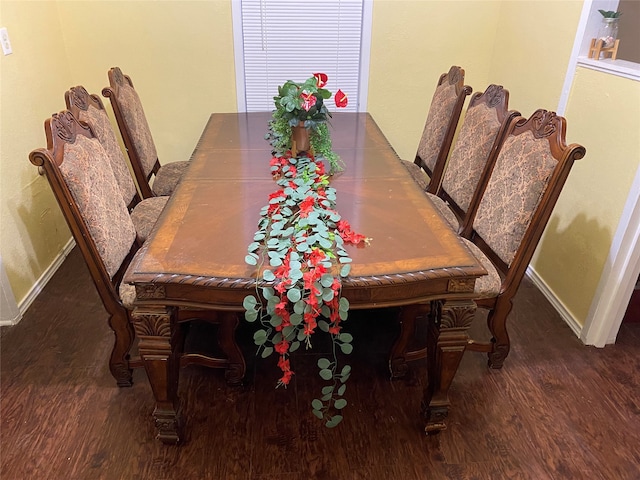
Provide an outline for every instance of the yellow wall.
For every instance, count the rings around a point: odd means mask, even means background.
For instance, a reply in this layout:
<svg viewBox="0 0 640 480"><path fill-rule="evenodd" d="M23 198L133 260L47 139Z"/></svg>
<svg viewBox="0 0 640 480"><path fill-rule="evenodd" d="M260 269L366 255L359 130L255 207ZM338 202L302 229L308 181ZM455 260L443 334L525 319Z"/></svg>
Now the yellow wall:
<svg viewBox="0 0 640 480"><path fill-rule="evenodd" d="M20 302L58 255L71 236L45 178L38 175L37 170L28 160L28 153L33 149L46 146L43 124L46 117L63 108L64 100L61 95L71 82L71 75L67 61L55 2L1 2L0 7L0 26L7 27L14 53L8 56L0 55L0 200L0 245L2 257L14 294Z"/></svg>
<svg viewBox="0 0 640 480"><path fill-rule="evenodd" d="M576 163L570 175L539 246L532 266L576 319L583 324L598 283L634 177L640 163L640 82L582 68L577 69L566 113L569 119L567 136L569 141L576 141L587 148L586 157Z"/></svg>
<svg viewBox="0 0 640 480"><path fill-rule="evenodd" d="M401 158L410 159L414 158L434 90L440 75L447 72L452 65L458 65L465 69L465 83L477 91L483 91L491 81L499 83L500 79L490 81L490 65L499 23L499 14L502 2L492 1L450 1L374 0L373 25L369 79L369 91L367 107Z"/></svg>
<svg viewBox="0 0 640 480"><path fill-rule="evenodd" d="M519 0L500 2L501 6L496 40L495 53L492 59L490 82L503 84L510 92L510 108L520 111L522 115L527 117L540 108L555 111L558 105L575 36L582 8L582 1L559 1Z"/></svg>
<svg viewBox="0 0 640 480"><path fill-rule="evenodd" d="M197 1L174 0L170 1L94 1L58 1L63 34L73 81L86 87L89 92L100 94L102 88L108 85L107 72L110 67L119 66L125 74L130 76L143 103L161 163L188 159L211 112L236 112L236 97L231 6L229 0ZM112 111L108 99L104 99L108 111Z"/></svg>
<svg viewBox="0 0 640 480"><path fill-rule="evenodd" d="M20 1L0 0L0 24L8 28L15 54L0 58L1 71L0 194L0 249L16 298L21 302L52 263L70 236L45 180L27 160L28 151L44 145L43 120L64 107L63 92L72 85L82 84L97 94L107 83L106 73L109 67L119 65L132 79L141 95L162 163L187 158L210 111L236 111L231 12L231 0L187 1ZM466 69L466 83L481 92L490 82L504 85L511 93L510 106L529 116L537 108L556 110L583 2L578 0L524 1L374 0L368 107L400 156L411 159L415 153L437 77L455 63ZM637 82L579 69L565 114L568 120L567 141L585 144L588 155L575 166L534 260L534 269L581 324L584 320L639 160L637 137L640 119Z"/></svg>

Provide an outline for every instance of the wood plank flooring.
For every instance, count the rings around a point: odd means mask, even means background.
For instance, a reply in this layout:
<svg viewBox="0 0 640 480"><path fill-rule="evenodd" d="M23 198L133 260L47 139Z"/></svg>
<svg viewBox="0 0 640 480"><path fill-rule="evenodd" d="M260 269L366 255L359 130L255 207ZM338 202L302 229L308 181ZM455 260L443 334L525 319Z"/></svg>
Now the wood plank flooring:
<svg viewBox="0 0 640 480"><path fill-rule="evenodd" d="M17 325L0 330L1 359L0 410L0 479L5 480L98 480L240 479L244 480L455 479L574 479L633 480L640 476L640 323L624 324L616 345L600 349L583 346L535 287L526 278L516 298L510 321L513 349L502 370L487 370L485 354L467 352L451 390L452 405L447 430L435 436L424 436L418 409L426 371L424 362L414 362L410 375L401 381L389 381L385 358L397 328L389 313L353 313L347 323L355 337L353 353L343 359L354 367L346 394L345 421L335 429L327 429L311 414L310 403L323 384L314 365L322 345L294 357L295 378L288 389L274 389L277 372L274 358L254 360L250 326L244 323L239 333L249 366L246 386L238 388L227 387L221 371L190 367L182 371L180 390L186 427L186 442L180 447L165 446L154 439L152 395L143 370L135 372L133 388L117 388L106 366L112 340L102 305L76 248ZM477 319L475 327L482 329L482 319Z"/></svg>

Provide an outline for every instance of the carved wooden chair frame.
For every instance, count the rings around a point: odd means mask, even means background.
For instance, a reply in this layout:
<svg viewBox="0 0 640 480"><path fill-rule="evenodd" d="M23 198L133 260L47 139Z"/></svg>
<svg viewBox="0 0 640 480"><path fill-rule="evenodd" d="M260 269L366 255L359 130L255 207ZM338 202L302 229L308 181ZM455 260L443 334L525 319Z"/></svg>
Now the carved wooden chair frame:
<svg viewBox="0 0 640 480"><path fill-rule="evenodd" d="M161 165L157 158L152 168L147 175L141 158L133 140L133 135L127 123L121 106L118 100L119 96L119 88L126 83L132 88L134 88L131 78L127 75L123 74L119 67L113 67L108 71L108 75L110 86L106 87L102 90L102 95L110 99L113 109L115 117L131 162L131 165L143 198L151 197L155 195L152 190L150 183L151 178L159 172Z"/></svg>
<svg viewBox="0 0 640 480"><path fill-rule="evenodd" d="M441 75L436 86L436 90L445 84L455 86L456 100L445 130L445 134L439 150L432 170L421 157L418 151L416 155L414 163L426 172L430 179L426 189L428 193L436 194L440 186L446 163L452 144L458 123L466 97L472 93L472 88L464 84L465 70L457 66L452 66L448 72Z"/></svg>

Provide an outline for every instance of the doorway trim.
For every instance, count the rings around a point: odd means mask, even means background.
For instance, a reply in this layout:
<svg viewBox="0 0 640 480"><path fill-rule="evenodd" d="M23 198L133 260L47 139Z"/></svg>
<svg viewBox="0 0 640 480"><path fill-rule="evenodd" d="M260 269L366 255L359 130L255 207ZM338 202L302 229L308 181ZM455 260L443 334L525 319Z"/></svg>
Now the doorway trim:
<svg viewBox="0 0 640 480"><path fill-rule="evenodd" d="M603 348L606 344L614 343L640 273L640 245L638 241L640 237L640 166L637 170L620 220L605 265L580 337L585 344Z"/></svg>

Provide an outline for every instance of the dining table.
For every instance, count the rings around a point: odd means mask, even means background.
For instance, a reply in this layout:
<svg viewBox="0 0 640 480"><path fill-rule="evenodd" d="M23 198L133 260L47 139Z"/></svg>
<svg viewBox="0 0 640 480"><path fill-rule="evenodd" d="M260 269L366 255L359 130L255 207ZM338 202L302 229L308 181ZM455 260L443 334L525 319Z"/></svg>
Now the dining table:
<svg viewBox="0 0 640 480"><path fill-rule="evenodd" d="M246 263L247 247L253 241L262 209L277 186L270 173L271 147L265 137L272 112L215 113L210 116L190 159L188 167L148 238L132 260L122 281L135 286L136 296L132 322L138 338L138 349L152 388L155 402L154 418L158 439L167 444L179 443L184 432L178 387L179 378L178 312L187 309L211 310L225 316L244 318L243 299L256 291L257 267ZM398 306L399 320L417 315L427 305L427 382L422 400L421 421L427 434L445 429L450 406L448 393L468 341L468 331L477 308L473 300L475 280L487 272L440 214L430 199L413 180L370 113L358 112L338 112L329 119L333 149L340 157L343 169L330 176L330 185L336 189L336 206L342 218L347 219L354 230L370 238L368 244L345 246L352 260L351 272L342 281L341 295L349 301L350 309L373 309ZM234 359L227 366L226 378L229 383L240 383L246 371L243 359ZM402 351L391 352L390 368L400 368L406 360Z"/></svg>

